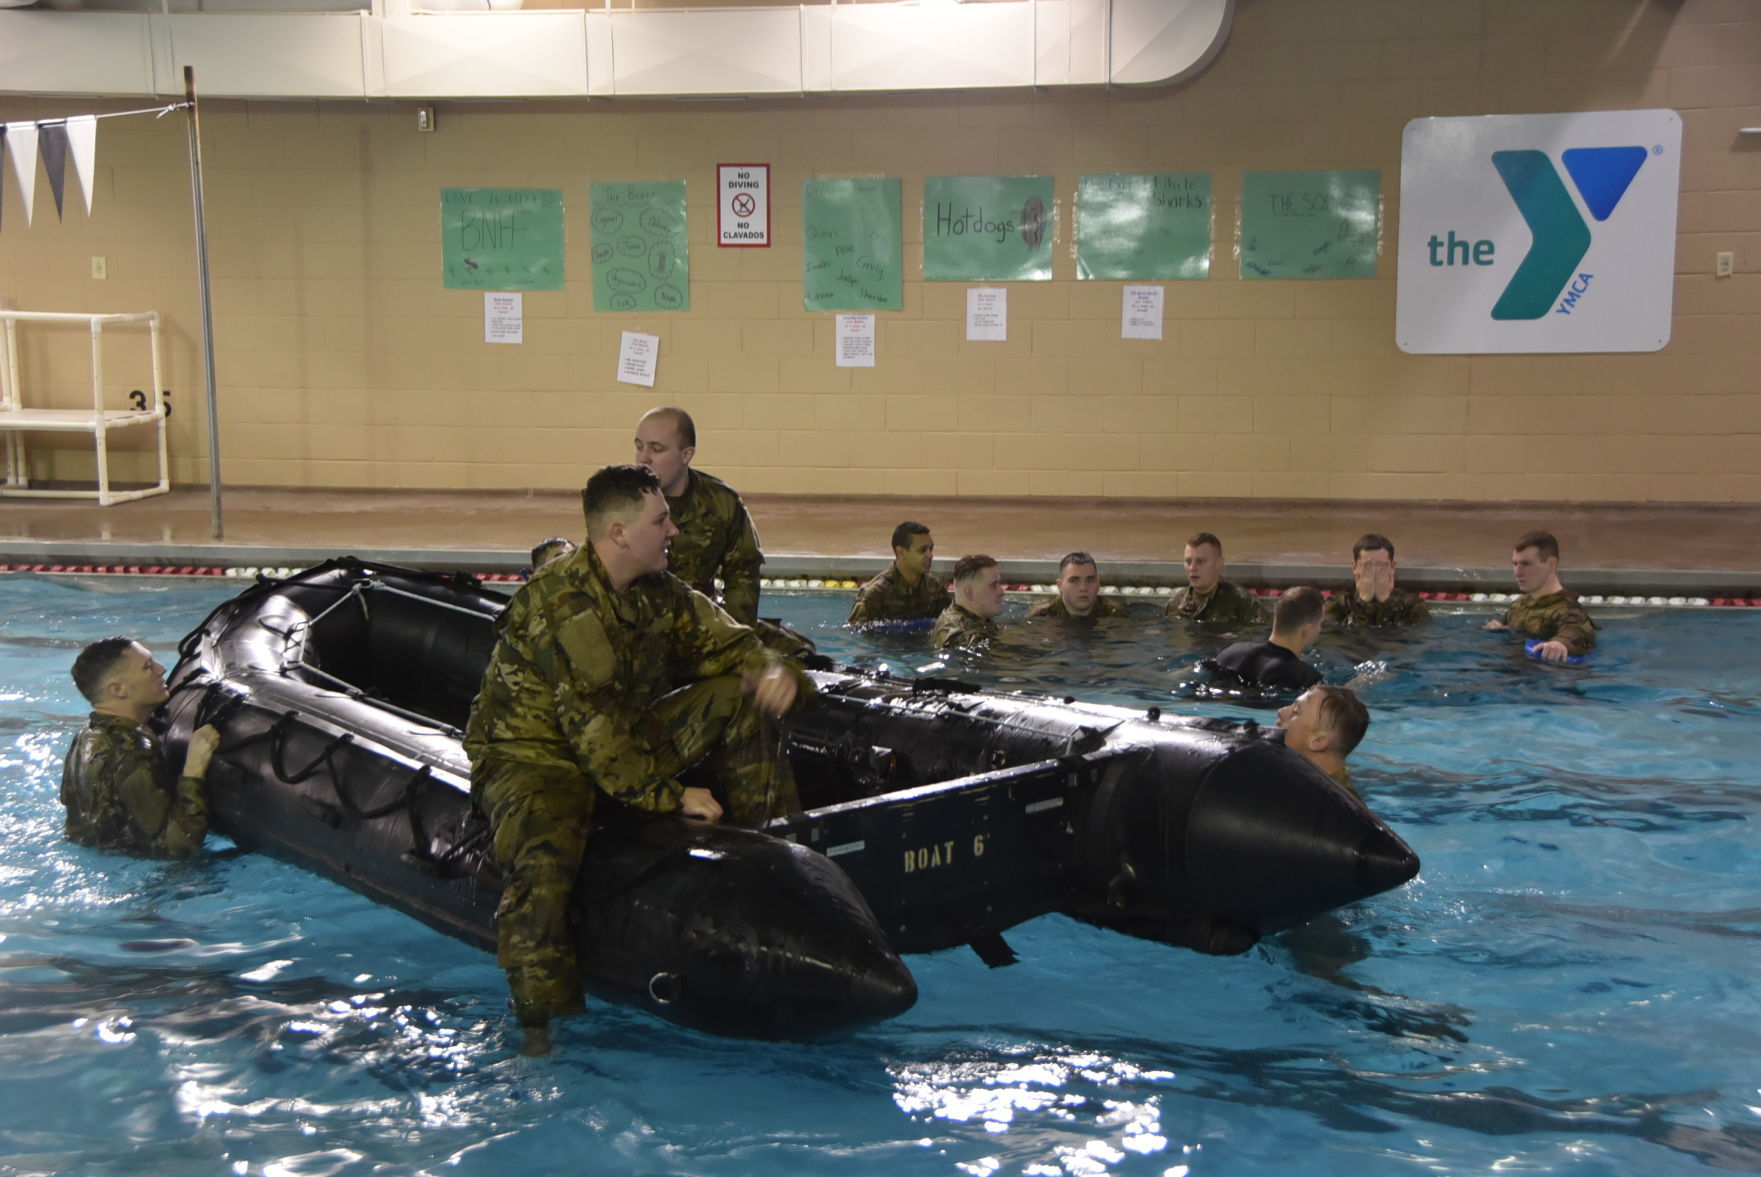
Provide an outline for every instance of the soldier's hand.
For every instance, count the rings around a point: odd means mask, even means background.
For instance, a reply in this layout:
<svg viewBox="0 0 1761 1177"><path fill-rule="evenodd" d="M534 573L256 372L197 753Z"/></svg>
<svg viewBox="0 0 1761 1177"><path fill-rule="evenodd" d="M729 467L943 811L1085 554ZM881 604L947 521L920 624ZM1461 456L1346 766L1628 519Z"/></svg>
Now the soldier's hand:
<svg viewBox="0 0 1761 1177"><path fill-rule="evenodd" d="M1493 619L1486 623L1485 628L1489 630L1504 630L1508 628L1505 622L1500 619Z"/></svg>
<svg viewBox="0 0 1761 1177"><path fill-rule="evenodd" d="M772 716L780 716L788 711L793 704L797 693L797 684L793 676L780 665L772 665L761 674L748 673L743 678L744 689L751 695L759 709Z"/></svg>
<svg viewBox="0 0 1761 1177"><path fill-rule="evenodd" d="M1543 659L1550 662L1563 662L1569 657L1569 649L1564 642L1556 640L1550 640L1539 644L1534 648L1534 653Z"/></svg>
<svg viewBox="0 0 1761 1177"><path fill-rule="evenodd" d="M220 741L220 733L211 725L204 725L192 732L188 742L182 776L201 778L205 776L210 760Z"/></svg>
<svg viewBox="0 0 1761 1177"><path fill-rule="evenodd" d="M697 787L686 787L682 792L680 811L687 819L709 823L718 822L723 812L722 808L708 789Z"/></svg>

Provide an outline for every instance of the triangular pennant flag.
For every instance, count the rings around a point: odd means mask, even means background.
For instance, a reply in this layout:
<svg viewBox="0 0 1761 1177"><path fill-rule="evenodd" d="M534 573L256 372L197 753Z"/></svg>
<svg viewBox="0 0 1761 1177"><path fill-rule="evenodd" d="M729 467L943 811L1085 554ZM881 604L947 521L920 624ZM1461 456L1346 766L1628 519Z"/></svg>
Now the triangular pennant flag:
<svg viewBox="0 0 1761 1177"><path fill-rule="evenodd" d="M68 118L66 127L73 170L80 186L87 216L91 215L95 166L95 146L97 119L93 114Z"/></svg>
<svg viewBox="0 0 1761 1177"><path fill-rule="evenodd" d="M68 136L64 122L38 123L40 152L49 181L58 219L63 215L66 161L68 152Z"/></svg>
<svg viewBox="0 0 1761 1177"><path fill-rule="evenodd" d="M1647 158L1647 150L1641 146L1576 148L1564 150L1562 158L1589 210L1597 221L1604 221L1612 212Z"/></svg>
<svg viewBox="0 0 1761 1177"><path fill-rule="evenodd" d="M12 172L17 182L22 198L27 227L31 224L34 202L34 186L36 174L37 146L38 132L35 122L7 123L7 138Z"/></svg>

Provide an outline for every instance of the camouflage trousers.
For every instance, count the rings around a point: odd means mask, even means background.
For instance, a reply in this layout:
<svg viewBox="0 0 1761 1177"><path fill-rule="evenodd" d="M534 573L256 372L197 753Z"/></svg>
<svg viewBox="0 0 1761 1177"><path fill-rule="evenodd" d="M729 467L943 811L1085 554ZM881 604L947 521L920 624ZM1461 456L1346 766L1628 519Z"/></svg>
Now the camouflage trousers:
<svg viewBox="0 0 1761 1177"><path fill-rule="evenodd" d="M569 914L571 896L586 845L598 790L584 774L570 769L487 759L472 765L473 797L491 823L495 856L504 876L504 890L497 910L498 962L508 974L512 1008L522 1024L536 1025L583 1008L581 970ZM655 758L657 775L667 779L703 761L713 767L728 804L728 818L751 826L800 808L794 781L772 723L752 703L735 675L695 683L657 699L638 724L634 736Z"/></svg>

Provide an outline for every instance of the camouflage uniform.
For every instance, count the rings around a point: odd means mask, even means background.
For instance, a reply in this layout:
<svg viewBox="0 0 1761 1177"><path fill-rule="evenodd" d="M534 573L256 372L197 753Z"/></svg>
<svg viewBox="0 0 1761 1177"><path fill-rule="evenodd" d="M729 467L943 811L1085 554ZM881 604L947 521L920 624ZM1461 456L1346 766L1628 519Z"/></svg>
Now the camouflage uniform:
<svg viewBox="0 0 1761 1177"><path fill-rule="evenodd" d="M207 829L207 803L201 778L182 777L173 783L159 740L147 728L124 717L93 712L86 727L76 734L65 759L60 795L66 809L65 834L75 842L107 850L152 857L184 858L199 851Z"/></svg>
<svg viewBox="0 0 1761 1177"><path fill-rule="evenodd" d="M1561 591L1537 598L1525 594L1509 607L1504 618L1505 624L1515 631L1544 640L1563 641L1572 657L1589 653L1595 645L1595 625L1575 596Z"/></svg>
<svg viewBox="0 0 1761 1177"><path fill-rule="evenodd" d="M724 582L720 603L733 618L748 625L756 621L759 597L759 572L764 559L755 528L738 493L715 477L688 468L688 483L683 495L666 497L673 522L680 532L670 546L669 571L691 587L714 599L717 575Z"/></svg>
<svg viewBox="0 0 1761 1177"><path fill-rule="evenodd" d="M956 602L948 606L937 618L931 633L931 645L939 650L950 645L965 648L971 648L1000 635L1000 629L992 619L978 616Z"/></svg>
<svg viewBox="0 0 1761 1177"><path fill-rule="evenodd" d="M1079 618L1070 612L1061 596L1054 596L1048 600L1039 602L1030 608L1026 614L1027 618L1098 619L1129 617L1129 611L1122 603L1105 595L1098 597L1090 613Z"/></svg>
<svg viewBox="0 0 1761 1177"><path fill-rule="evenodd" d="M1220 581L1211 593L1200 597L1189 586L1175 592L1166 606L1165 615L1231 627L1263 624L1269 620L1269 614L1259 600L1232 582Z"/></svg>
<svg viewBox="0 0 1761 1177"><path fill-rule="evenodd" d="M1414 624L1428 621L1430 617L1428 606L1417 594L1395 587L1386 601L1365 600L1357 594L1356 585L1328 597L1324 612L1325 619L1344 628L1375 628Z"/></svg>
<svg viewBox="0 0 1761 1177"><path fill-rule="evenodd" d="M936 618L952 604L952 595L946 584L932 573L925 573L915 586L907 585L900 574L894 563L861 587L845 623L853 626L884 621L926 619Z"/></svg>
<svg viewBox="0 0 1761 1177"><path fill-rule="evenodd" d="M800 807L792 778L768 723L742 688L740 675L778 664L749 630L671 574L647 575L617 594L590 544L530 580L515 596L499 624L499 637L467 727L464 746L472 764L473 801L489 817L506 884L498 912L498 962L508 971L515 1012L528 1025L581 1008L581 976L566 916L598 793L640 809L670 813L682 803L678 773L707 757L727 792L731 818L753 824ZM801 699L813 692L804 676L794 671Z"/></svg>
<svg viewBox="0 0 1761 1177"><path fill-rule="evenodd" d="M1361 800L1361 796L1352 784L1349 768L1344 765L1337 772L1326 774L1333 780L1341 786L1349 794L1353 797Z"/></svg>

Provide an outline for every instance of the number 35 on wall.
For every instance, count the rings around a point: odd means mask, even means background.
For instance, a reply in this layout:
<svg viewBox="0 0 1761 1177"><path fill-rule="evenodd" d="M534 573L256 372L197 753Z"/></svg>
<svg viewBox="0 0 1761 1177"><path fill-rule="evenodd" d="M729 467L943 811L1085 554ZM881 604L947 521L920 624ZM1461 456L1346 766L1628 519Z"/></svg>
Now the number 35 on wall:
<svg viewBox="0 0 1761 1177"><path fill-rule="evenodd" d="M147 396L143 391L136 389L129 392L129 397L137 411L146 411L148 407ZM172 415L171 390L162 390L163 414L167 419Z"/></svg>

